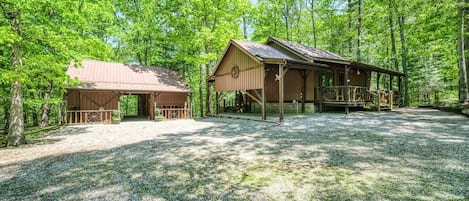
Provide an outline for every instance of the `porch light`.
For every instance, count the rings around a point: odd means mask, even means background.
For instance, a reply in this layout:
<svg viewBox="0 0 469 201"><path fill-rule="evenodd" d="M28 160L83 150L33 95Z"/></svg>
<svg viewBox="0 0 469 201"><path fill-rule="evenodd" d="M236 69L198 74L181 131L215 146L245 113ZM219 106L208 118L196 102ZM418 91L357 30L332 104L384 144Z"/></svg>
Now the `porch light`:
<svg viewBox="0 0 469 201"><path fill-rule="evenodd" d="M357 75L360 75L360 72L358 68L357 71Z"/></svg>

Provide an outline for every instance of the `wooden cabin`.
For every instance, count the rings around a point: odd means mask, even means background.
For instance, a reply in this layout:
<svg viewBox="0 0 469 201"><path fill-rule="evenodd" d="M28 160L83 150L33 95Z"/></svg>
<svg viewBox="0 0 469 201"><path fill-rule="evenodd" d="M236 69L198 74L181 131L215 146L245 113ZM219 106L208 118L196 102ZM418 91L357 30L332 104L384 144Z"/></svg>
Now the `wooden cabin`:
<svg viewBox="0 0 469 201"><path fill-rule="evenodd" d="M77 79L79 84L68 87L65 98L67 106L67 124L81 124L103 122L111 122L112 111L120 111L121 107L120 97L124 95L134 95L138 97L138 112L137 116L146 118L152 120L157 116L162 116L167 119L180 118L191 118L190 102L188 105L188 99L191 95L191 91L178 71L166 68L158 67L152 67L100 61L86 60L79 64L71 63L67 72L72 79ZM161 113L155 115L155 111Z"/></svg>
<svg viewBox="0 0 469 201"><path fill-rule="evenodd" d="M208 79L209 84L215 86L216 96L216 112L244 108L250 108L244 110L254 112L259 111L265 120L267 112L278 112L280 121L282 121L285 108L296 108L302 112L322 112L324 107L344 107L347 114L350 107L363 107L368 104L376 104L379 110L383 107L391 108L400 104L401 85L403 73L367 64L346 59L337 54L303 45L271 37L263 44L233 40L229 42L213 73ZM227 107L223 97L228 92L236 92L236 98L235 103L229 103ZM373 74L376 81L376 87L372 91L371 82ZM387 88L383 90L382 78L385 76L388 83L386 84Z"/></svg>

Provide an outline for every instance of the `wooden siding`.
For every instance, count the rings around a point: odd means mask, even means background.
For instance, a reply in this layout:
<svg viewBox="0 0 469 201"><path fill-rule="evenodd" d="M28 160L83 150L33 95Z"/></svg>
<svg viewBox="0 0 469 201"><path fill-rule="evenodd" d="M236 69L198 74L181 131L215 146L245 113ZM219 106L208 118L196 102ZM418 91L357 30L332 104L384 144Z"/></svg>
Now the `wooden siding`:
<svg viewBox="0 0 469 201"><path fill-rule="evenodd" d="M187 94L185 93L161 93L157 98L157 106L184 106L184 105L187 101Z"/></svg>
<svg viewBox="0 0 469 201"><path fill-rule="evenodd" d="M285 75L284 96L285 101L301 100L300 95L302 93L303 79L301 75L299 70L294 69L290 69ZM275 81L275 75L278 74L278 68L273 68L266 77L266 96L268 102L274 102L278 101L278 96L279 90L278 85L278 81ZM306 90L306 101L314 101L314 89L316 86L315 76L315 72L311 70L307 71Z"/></svg>
<svg viewBox="0 0 469 201"><path fill-rule="evenodd" d="M357 74L357 69L353 68L351 68L349 74L350 83L348 83L352 86L366 86L366 71L364 70L360 70L360 75ZM340 83L339 80L341 81L344 80L344 74L345 70L344 67L333 67L334 77L334 85L337 86L345 86L345 83Z"/></svg>
<svg viewBox="0 0 469 201"><path fill-rule="evenodd" d="M80 100L79 91L74 90L70 90L67 95L67 99L68 109L75 110L80 108Z"/></svg>
<svg viewBox="0 0 469 201"><path fill-rule="evenodd" d="M118 108L118 95L112 92L80 92L80 96L79 94L80 100L80 110L99 110L101 106L105 110L117 110Z"/></svg>
<svg viewBox="0 0 469 201"><path fill-rule="evenodd" d="M263 69L262 64L255 60L251 57L235 46L231 45L227 51L225 56L221 62L219 67L215 75L216 78L215 83L216 92L217 91L250 90L255 89L261 89L263 84L262 79L262 73ZM238 78L232 78L231 73L231 68L236 65L239 67L239 74Z"/></svg>

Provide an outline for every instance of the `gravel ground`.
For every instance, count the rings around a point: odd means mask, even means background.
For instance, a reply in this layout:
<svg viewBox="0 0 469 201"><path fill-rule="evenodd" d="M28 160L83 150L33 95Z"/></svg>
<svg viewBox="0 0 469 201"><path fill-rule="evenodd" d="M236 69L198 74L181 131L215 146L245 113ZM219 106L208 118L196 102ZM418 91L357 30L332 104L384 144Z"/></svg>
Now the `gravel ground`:
<svg viewBox="0 0 469 201"><path fill-rule="evenodd" d="M469 200L469 118L429 109L399 109L392 112L355 112L347 116L340 114L317 114L306 116L289 116L283 125L253 121L209 118L205 119L158 122L126 122L116 125L70 126L53 131L24 147L0 149L0 200Z"/></svg>

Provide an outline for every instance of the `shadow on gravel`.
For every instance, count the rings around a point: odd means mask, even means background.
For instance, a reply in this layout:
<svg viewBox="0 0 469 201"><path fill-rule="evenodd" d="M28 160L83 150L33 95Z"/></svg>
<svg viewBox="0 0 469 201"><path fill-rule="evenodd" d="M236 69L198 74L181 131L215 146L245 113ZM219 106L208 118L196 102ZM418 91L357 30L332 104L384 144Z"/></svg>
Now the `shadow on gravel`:
<svg viewBox="0 0 469 201"><path fill-rule="evenodd" d="M466 121L461 119L441 123L418 113L410 117L394 113L356 113L348 116L337 114L314 115L309 117L293 118L283 125L237 120L215 119L199 119L198 123L215 123L215 125L205 129L163 135L161 139L150 140L102 151L76 153L38 159L20 164L18 169L0 181L0 200L23 200L27 199L54 200L96 199L117 200L262 200L279 198L268 193L277 176L290 180L276 193L285 194L280 199L295 200L299 194L305 194L305 200L436 200L465 199L469 197L469 148L468 133L459 126ZM249 153L259 158L250 160L243 158ZM69 134L88 131L84 130L66 130ZM260 178L259 173L271 174ZM370 172L379 176L375 177L368 176Z"/></svg>

